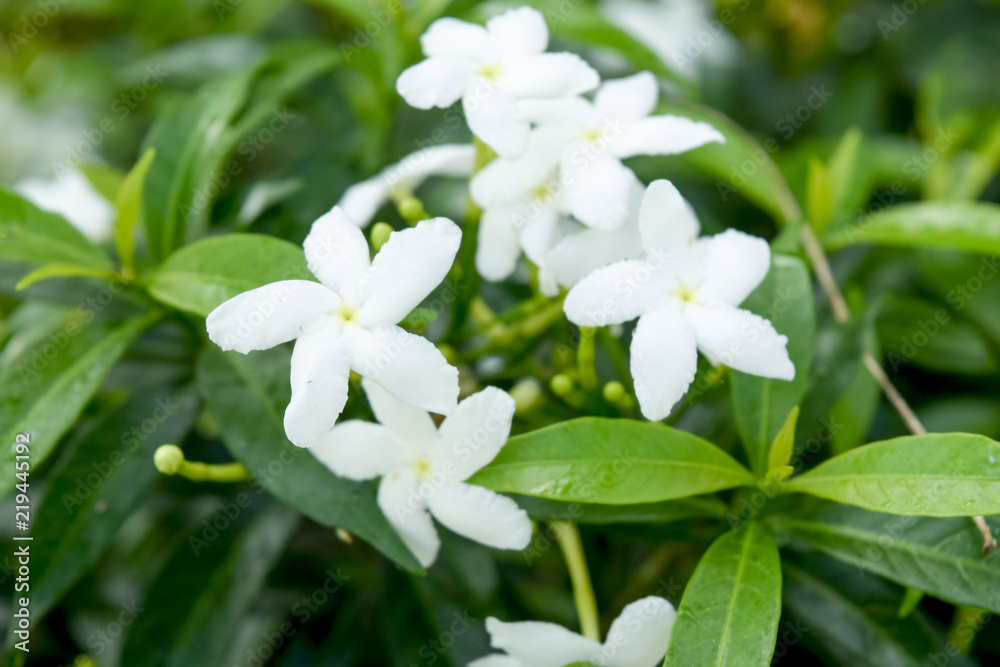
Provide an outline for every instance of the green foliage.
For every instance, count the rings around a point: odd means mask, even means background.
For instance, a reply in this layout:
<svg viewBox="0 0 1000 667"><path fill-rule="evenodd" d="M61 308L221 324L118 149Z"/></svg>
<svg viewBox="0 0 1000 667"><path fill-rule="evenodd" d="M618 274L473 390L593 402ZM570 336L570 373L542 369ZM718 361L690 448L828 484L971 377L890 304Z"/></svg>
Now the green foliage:
<svg viewBox="0 0 1000 667"><path fill-rule="evenodd" d="M98 269L110 268L110 258L61 217L41 210L17 195L0 188L0 260L37 265L59 263Z"/></svg>

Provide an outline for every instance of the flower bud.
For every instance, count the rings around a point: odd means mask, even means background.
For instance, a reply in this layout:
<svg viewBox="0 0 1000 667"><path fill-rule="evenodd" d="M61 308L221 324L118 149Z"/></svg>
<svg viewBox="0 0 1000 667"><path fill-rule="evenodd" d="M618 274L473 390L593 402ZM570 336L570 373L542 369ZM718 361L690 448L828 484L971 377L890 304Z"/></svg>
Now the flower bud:
<svg viewBox="0 0 1000 667"><path fill-rule="evenodd" d="M162 473L168 475L174 475L178 473L185 462L185 458L181 449L175 445L162 445L156 451L154 455L154 463L157 469Z"/></svg>

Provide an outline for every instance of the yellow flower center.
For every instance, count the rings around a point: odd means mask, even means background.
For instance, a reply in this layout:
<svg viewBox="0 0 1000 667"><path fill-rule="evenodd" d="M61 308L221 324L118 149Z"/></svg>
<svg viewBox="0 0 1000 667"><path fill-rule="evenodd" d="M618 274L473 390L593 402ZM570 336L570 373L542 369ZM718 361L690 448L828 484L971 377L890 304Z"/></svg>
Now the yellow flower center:
<svg viewBox="0 0 1000 667"><path fill-rule="evenodd" d="M360 309L356 308L345 303L343 303L337 308L330 312L332 316L339 319L343 325L357 323L360 313Z"/></svg>
<svg viewBox="0 0 1000 667"><path fill-rule="evenodd" d="M547 203L554 195L553 189L547 184L541 184L532 189L529 194L529 198L536 203L543 204Z"/></svg>
<svg viewBox="0 0 1000 667"><path fill-rule="evenodd" d="M500 77L504 74L502 66L498 64L485 64L480 67L478 74L479 76L493 83L496 83Z"/></svg>
<svg viewBox="0 0 1000 667"><path fill-rule="evenodd" d="M413 468L420 479L430 479L432 476L432 467L430 462L424 457L420 456L415 459L412 463Z"/></svg>
<svg viewBox="0 0 1000 667"><path fill-rule="evenodd" d="M673 295L679 299L684 306L697 304L698 289L684 283L682 283L674 290Z"/></svg>
<svg viewBox="0 0 1000 667"><path fill-rule="evenodd" d="M591 143L595 143L603 138L603 130L600 128L592 127L584 130L582 137L584 141Z"/></svg>

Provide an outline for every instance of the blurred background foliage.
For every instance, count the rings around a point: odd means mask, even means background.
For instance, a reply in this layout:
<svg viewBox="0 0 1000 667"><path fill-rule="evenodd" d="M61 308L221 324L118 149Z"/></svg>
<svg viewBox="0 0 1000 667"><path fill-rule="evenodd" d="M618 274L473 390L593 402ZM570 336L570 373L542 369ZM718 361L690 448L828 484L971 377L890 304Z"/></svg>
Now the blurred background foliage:
<svg viewBox="0 0 1000 667"><path fill-rule="evenodd" d="M462 665L488 651L483 618L548 619L575 627L574 604L557 547L531 554L492 552L443 531L443 556L426 578L410 577L364 544L348 542L250 489L162 478L149 463L155 446L180 437L191 460L228 461L214 421L191 391L196 336L160 331L135 343L51 461L31 478L41 486L82 479L165 399L177 404L125 464L131 467L81 521L66 523L75 513L51 501L35 520L53 533L52 546L35 561L50 563L47 598L38 598L30 665L392 665ZM478 21L511 4L465 0L388 0L5 0L0 6L0 181L9 186L27 177L53 177L59 165L81 163L94 183L111 191L149 145L159 148L149 182L172 177L164 165L189 163L193 183L163 183L163 216L194 204L195 219L210 230L258 231L301 243L313 220L335 203L346 188L425 144L471 139L456 112L408 109L393 91L397 74L419 58L418 35L442 13ZM536 0L548 12L556 46L587 55L607 78L651 68L664 82L666 106L687 98L712 106L742 125L776 161L814 226L833 233L885 206L926 199L1000 199L1000 3L988 0L718 0L605 1ZM934 250L861 246L833 253L834 271L859 321L853 332L834 326L822 296L815 367L804 405L843 421L830 446L834 452L906 432L869 377L852 367L844 377L842 338L861 335L868 349L885 351L891 377L932 431L966 431L1000 438L1000 282L988 258ZM789 664L924 665L983 622L927 597L904 619L896 612L909 594L902 588L808 550L793 548L786 571L784 612L776 661ZM656 592L676 602L699 557L726 521L718 515L684 522L583 527L583 535L605 623L636 597ZM727 187L758 167L749 153L728 177L708 178L684 158L638 158L630 163L644 180L670 177L695 205L709 234L731 225L772 239L780 232L772 216ZM28 350L68 312L57 305L17 309L16 276L0 276L0 337L7 362ZM725 386L708 386L676 423L734 452L738 441ZM947 664L998 664L1000 631L988 624ZM421 192L429 210L461 216L465 193L455 183L433 182ZM565 406L547 394L548 408L514 425L522 432L569 416ZM527 294L525 285L486 287L486 299L500 309ZM78 305L81 293L39 284L32 294L53 304ZM485 365L479 376L508 388L519 376L517 363L493 376ZM11 562L6 553L3 580L1 608L9 606ZM574 331L564 330L557 345L573 347ZM939 334L919 337L944 316ZM402 224L389 207L380 218ZM211 202L196 201L210 183ZM210 527L222 515L225 530Z"/></svg>

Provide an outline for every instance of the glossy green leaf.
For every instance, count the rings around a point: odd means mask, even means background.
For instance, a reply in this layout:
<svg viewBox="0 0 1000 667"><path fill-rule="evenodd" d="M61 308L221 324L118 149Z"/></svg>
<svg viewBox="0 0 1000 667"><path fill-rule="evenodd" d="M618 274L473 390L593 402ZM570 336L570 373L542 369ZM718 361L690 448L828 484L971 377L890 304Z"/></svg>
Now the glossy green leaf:
<svg viewBox="0 0 1000 667"><path fill-rule="evenodd" d="M278 560L299 523L297 514L290 509L272 505L260 511L247 526L246 515L253 513L253 506L227 522L227 528L217 532L214 541L182 546L150 588L142 603L141 622L135 624L127 636L122 655L122 664L150 667L208 667L219 664L246 613L259 598L267 576Z"/></svg>
<svg viewBox="0 0 1000 667"><path fill-rule="evenodd" d="M60 216L42 210L15 194L0 188L0 260L42 265L57 263L102 269L111 269L110 259L103 250L91 242Z"/></svg>
<svg viewBox="0 0 1000 667"><path fill-rule="evenodd" d="M423 571L376 505L374 487L335 476L306 450L293 446L285 436L282 420L283 408L291 397L288 382L289 355L287 350L278 348L244 357L235 353L225 353L211 344L200 357L197 374L199 385L211 412L218 424L224 441L231 454L251 472L266 491L323 525L340 528L370 543L403 567L414 572Z"/></svg>
<svg viewBox="0 0 1000 667"><path fill-rule="evenodd" d="M846 506L831 506L819 510L778 516L775 521L780 528L813 547L841 561L956 604L970 605L1000 613L1000 551L984 557L982 553L982 537L971 520L961 517L946 519L890 515ZM990 519L994 533L1000 526L1000 520Z"/></svg>
<svg viewBox="0 0 1000 667"><path fill-rule="evenodd" d="M953 433L902 437L856 448L827 461L810 471L786 482L785 490L803 492L872 510L901 515L944 517L1000 514L1000 443L980 435Z"/></svg>
<svg viewBox="0 0 1000 667"><path fill-rule="evenodd" d="M752 522L737 531L728 533L717 539L702 558L685 590L671 635L664 667L697 665L748 667L769 665L774 651L781 608L781 565L777 547L771 535L758 523Z"/></svg>
<svg viewBox="0 0 1000 667"><path fill-rule="evenodd" d="M5 370L0 381L0 441L13 443L18 433L31 433L31 466L36 467L50 455L60 438L75 422L108 373L133 341L154 320L151 315L114 327L104 324L82 325L78 322L71 323L52 337L38 343L33 351L22 354L19 360ZM0 455L0 496L14 487L14 450L6 446Z"/></svg>
<svg viewBox="0 0 1000 667"><path fill-rule="evenodd" d="M619 505L655 502L686 497L753 483L753 476L727 454L712 444L693 435L658 424L616 419L582 418L557 424L512 438L490 464L471 478L470 482L496 491L542 497L554 500Z"/></svg>
<svg viewBox="0 0 1000 667"><path fill-rule="evenodd" d="M97 560L114 538L125 521L144 500L160 474L150 462L158 445L182 441L197 416L198 398L192 387L174 392L163 390L141 393L74 438L68 445L67 455L61 458L51 474L52 482L35 513L33 554L32 611L39 617L43 616L56 600Z"/></svg>
<svg viewBox="0 0 1000 667"><path fill-rule="evenodd" d="M986 202L954 201L945 202L930 201L917 203L902 204L882 209L870 216L845 225L824 237L823 242L826 249L833 250L852 245L869 244L938 249L951 249L983 254L1000 253L1000 205Z"/></svg>
<svg viewBox="0 0 1000 667"><path fill-rule="evenodd" d="M533 518L549 521L559 521L598 525L622 523L665 523L695 518L724 518L728 509L727 505L716 497L693 498L632 505L608 505L574 502L559 502L531 496L515 496L513 500Z"/></svg>
<svg viewBox="0 0 1000 667"><path fill-rule="evenodd" d="M795 367L796 375L792 381L764 378L735 371L731 374L732 399L736 424L752 469L761 476L766 472L768 451L790 411L800 403L808 385L809 371L814 351L816 326L811 279L805 264L797 258L775 255L771 269L764 281L741 306L768 319L779 333L788 337L788 354Z"/></svg>
<svg viewBox="0 0 1000 667"><path fill-rule="evenodd" d="M156 155L155 147L149 147L125 178L116 196L115 201L117 216L115 223L115 241L119 257L123 265L128 271L134 267L135 228L139 218L143 188L147 173Z"/></svg>
<svg viewBox="0 0 1000 667"><path fill-rule="evenodd" d="M39 282L53 278L74 277L89 277L105 279L115 279L115 273L111 270L64 263L54 263L42 266L30 272L19 281L16 286L17 291L23 290Z"/></svg>
<svg viewBox="0 0 1000 667"><path fill-rule="evenodd" d="M304 252L301 247L272 236L243 234L233 234L203 239L176 252L150 277L149 293L160 301L175 308L205 316L228 299L249 290L282 280L316 280L307 268Z"/></svg>

